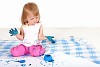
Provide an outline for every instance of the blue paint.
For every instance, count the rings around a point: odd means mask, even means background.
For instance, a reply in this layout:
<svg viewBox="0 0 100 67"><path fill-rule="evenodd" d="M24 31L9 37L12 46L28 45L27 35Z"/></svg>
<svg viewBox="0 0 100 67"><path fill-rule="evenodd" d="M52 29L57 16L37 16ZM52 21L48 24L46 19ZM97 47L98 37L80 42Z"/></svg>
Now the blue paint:
<svg viewBox="0 0 100 67"><path fill-rule="evenodd" d="M31 64L28 65L31 66Z"/></svg>
<svg viewBox="0 0 100 67"><path fill-rule="evenodd" d="M53 60L51 55L48 54L44 56L44 61L47 62L52 62L52 67L53 67L54 60Z"/></svg>
<svg viewBox="0 0 100 67"><path fill-rule="evenodd" d="M10 61L9 60L5 62L9 63L7 64L9 64Z"/></svg>
<svg viewBox="0 0 100 67"><path fill-rule="evenodd" d="M9 32L11 35L9 36L13 36L17 34L18 34L18 30L16 28L12 29L12 27L9 31Z"/></svg>
<svg viewBox="0 0 100 67"><path fill-rule="evenodd" d="M75 45L75 46L79 46L81 45L77 42L75 40L74 36L70 36L71 40Z"/></svg>
<svg viewBox="0 0 100 67"><path fill-rule="evenodd" d="M55 37L53 36L45 36L51 43L55 43L55 40L51 39Z"/></svg>
<svg viewBox="0 0 100 67"><path fill-rule="evenodd" d="M49 55L45 55L44 58L45 61L51 62L55 61L52 59L52 56L48 54Z"/></svg>
<svg viewBox="0 0 100 67"><path fill-rule="evenodd" d="M25 60L21 60L18 62L22 63L25 63Z"/></svg>
<svg viewBox="0 0 100 67"><path fill-rule="evenodd" d="M14 62L25 63L25 60L19 60L17 61Z"/></svg>
<svg viewBox="0 0 100 67"><path fill-rule="evenodd" d="M70 36L71 40L71 41L75 41L74 36Z"/></svg>
<svg viewBox="0 0 100 67"><path fill-rule="evenodd" d="M25 64L21 64L22 67L25 67L27 65Z"/></svg>
<svg viewBox="0 0 100 67"><path fill-rule="evenodd" d="M13 57L13 55L9 54L10 55L6 55L9 57Z"/></svg>
<svg viewBox="0 0 100 67"><path fill-rule="evenodd" d="M47 40L42 40L41 44L42 43L44 43L48 40L52 43L55 43L57 41L53 40L54 36L44 36L48 39Z"/></svg>
<svg viewBox="0 0 100 67"><path fill-rule="evenodd" d="M42 61L41 60L40 64L43 65Z"/></svg>
<svg viewBox="0 0 100 67"><path fill-rule="evenodd" d="M92 61L95 63L100 64L100 63L99 59L98 61Z"/></svg>

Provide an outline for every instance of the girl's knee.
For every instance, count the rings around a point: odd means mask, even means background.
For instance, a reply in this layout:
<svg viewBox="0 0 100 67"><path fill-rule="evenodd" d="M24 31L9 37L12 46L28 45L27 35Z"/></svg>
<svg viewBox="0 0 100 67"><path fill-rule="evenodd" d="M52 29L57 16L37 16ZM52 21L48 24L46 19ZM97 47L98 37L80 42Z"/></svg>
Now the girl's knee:
<svg viewBox="0 0 100 67"><path fill-rule="evenodd" d="M15 47L11 48L11 54L15 57L21 56L25 54L26 50L24 46L24 45L21 44Z"/></svg>
<svg viewBox="0 0 100 67"><path fill-rule="evenodd" d="M40 45L36 46L30 47L30 55L31 55L35 57L43 55L45 52L45 50L41 45L39 46Z"/></svg>

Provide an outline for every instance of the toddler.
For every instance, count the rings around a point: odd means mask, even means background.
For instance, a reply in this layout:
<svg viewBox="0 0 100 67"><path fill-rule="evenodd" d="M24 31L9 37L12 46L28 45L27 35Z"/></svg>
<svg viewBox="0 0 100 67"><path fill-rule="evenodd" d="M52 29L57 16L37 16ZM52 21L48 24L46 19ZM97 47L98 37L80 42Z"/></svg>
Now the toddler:
<svg viewBox="0 0 100 67"><path fill-rule="evenodd" d="M22 56L23 55L30 54L30 55L35 57L43 55L45 52L45 50L42 45L38 42L37 41L46 39L43 34L43 27L39 20L40 20L40 16L38 7L35 3L31 2L27 3L26 3L23 8L22 15L21 19L22 25L20 29L20 33L18 35L18 32L16 28L14 29L12 29L8 32L12 35L11 36L15 35L17 38L18 39L22 41L23 42L19 45L15 47L11 48L11 54L15 57Z"/></svg>

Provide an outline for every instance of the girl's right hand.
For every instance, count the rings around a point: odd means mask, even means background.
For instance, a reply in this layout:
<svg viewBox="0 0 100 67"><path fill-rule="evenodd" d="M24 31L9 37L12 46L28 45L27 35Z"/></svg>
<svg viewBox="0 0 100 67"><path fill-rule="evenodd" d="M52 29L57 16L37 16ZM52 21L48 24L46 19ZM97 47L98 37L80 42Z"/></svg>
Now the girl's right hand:
<svg viewBox="0 0 100 67"><path fill-rule="evenodd" d="M9 32L11 35L9 36L13 36L18 34L18 30L16 28L12 29L12 27L9 31Z"/></svg>

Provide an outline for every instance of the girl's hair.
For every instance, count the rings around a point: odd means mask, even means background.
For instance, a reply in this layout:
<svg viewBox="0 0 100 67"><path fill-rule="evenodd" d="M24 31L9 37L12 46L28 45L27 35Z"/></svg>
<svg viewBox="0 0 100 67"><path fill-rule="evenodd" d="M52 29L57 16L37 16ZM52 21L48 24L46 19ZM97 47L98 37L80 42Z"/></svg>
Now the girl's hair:
<svg viewBox="0 0 100 67"><path fill-rule="evenodd" d="M21 21L24 26L27 22L27 20L26 19L30 12L35 16L38 16L40 21L40 15L38 7L35 3L32 2L28 2L30 3L25 4L23 8L21 20Z"/></svg>

